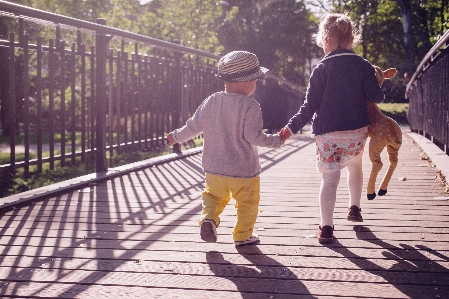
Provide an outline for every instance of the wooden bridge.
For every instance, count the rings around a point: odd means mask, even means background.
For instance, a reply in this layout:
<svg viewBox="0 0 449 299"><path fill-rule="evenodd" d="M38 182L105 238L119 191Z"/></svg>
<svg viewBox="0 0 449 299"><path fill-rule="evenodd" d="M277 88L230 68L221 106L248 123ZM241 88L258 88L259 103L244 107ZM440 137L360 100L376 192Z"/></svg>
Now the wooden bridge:
<svg viewBox="0 0 449 299"><path fill-rule="evenodd" d="M425 138L415 133L404 133L404 143L400 151L400 160L386 196L370 201L362 198L362 212L365 222L356 224L346 221L348 195L345 170L338 189L335 216L335 242L328 245L318 244L315 234L319 221L318 195L320 180L314 161L315 142L308 134L295 135L280 149L261 149L261 201L256 230L261 239L260 244L235 248L230 235L236 211L231 203L224 212L216 243L204 243L200 238L197 220L201 209L201 193L204 185L200 151L191 150L180 157L172 155L110 170L106 173L88 176L0 200L2 205L0 251L0 298L11 298L283 298L449 298L449 203L436 171L449 168L448 156L426 148ZM365 187L371 165L366 152L364 165Z"/></svg>

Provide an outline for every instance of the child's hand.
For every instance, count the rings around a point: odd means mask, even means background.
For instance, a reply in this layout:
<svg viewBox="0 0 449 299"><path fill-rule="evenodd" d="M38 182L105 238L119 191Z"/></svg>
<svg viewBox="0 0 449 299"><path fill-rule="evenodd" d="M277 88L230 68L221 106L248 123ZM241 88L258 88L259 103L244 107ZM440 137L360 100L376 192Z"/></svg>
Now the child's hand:
<svg viewBox="0 0 449 299"><path fill-rule="evenodd" d="M173 145L176 144L175 140L173 138L172 133L170 133L166 135L167 139L169 145Z"/></svg>
<svg viewBox="0 0 449 299"><path fill-rule="evenodd" d="M284 144L287 139L291 137L291 135L290 130L285 127L283 128L282 128L280 132L277 133L280 135L281 139L281 143Z"/></svg>

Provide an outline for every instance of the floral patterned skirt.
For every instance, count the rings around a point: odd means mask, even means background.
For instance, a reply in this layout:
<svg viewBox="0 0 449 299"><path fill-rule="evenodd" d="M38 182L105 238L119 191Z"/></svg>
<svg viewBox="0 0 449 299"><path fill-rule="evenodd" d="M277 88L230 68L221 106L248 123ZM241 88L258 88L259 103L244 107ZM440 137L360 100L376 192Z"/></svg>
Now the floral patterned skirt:
<svg viewBox="0 0 449 299"><path fill-rule="evenodd" d="M352 159L363 154L364 148L367 138L368 127L364 127L356 130L341 131L333 132L315 136L316 142L316 152L317 168L320 173L329 173L339 171L348 165Z"/></svg>

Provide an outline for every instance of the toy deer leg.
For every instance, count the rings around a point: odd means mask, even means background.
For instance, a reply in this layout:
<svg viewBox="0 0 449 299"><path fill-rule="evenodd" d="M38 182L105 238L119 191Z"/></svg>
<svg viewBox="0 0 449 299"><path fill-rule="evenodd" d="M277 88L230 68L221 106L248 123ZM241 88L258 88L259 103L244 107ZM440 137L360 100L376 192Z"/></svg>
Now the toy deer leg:
<svg viewBox="0 0 449 299"><path fill-rule="evenodd" d="M394 144L390 145L387 145L387 150L389 158L389 167L381 183L378 193L378 195L382 196L386 194L387 192L387 188L390 181L393 173L397 165L398 161L398 154L401 144Z"/></svg>
<svg viewBox="0 0 449 299"><path fill-rule="evenodd" d="M367 198L372 201L376 196L375 189L375 185L378 173L382 169L383 163L382 163L380 155L384 147L383 141L375 137L370 139L369 146L369 156L372 163L372 168L367 187Z"/></svg>

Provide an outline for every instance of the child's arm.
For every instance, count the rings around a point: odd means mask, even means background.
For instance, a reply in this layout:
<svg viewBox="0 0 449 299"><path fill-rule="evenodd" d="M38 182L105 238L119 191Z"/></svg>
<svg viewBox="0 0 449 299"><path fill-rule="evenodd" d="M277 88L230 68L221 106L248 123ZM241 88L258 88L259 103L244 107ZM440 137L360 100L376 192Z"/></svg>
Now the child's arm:
<svg viewBox="0 0 449 299"><path fill-rule="evenodd" d="M315 113L320 107L324 92L326 86L324 80L321 75L319 69L315 68L312 73L309 82L304 101L299 110L289 121L287 125L283 128L287 129L290 134L287 136L293 135L304 127L313 117Z"/></svg>
<svg viewBox="0 0 449 299"><path fill-rule="evenodd" d="M254 101L249 108L245 116L243 127L244 127L244 139L251 144L254 145L263 147L276 148L281 146L281 139L280 135L276 134L266 134L262 131L263 125L262 113L258 102Z"/></svg>
<svg viewBox="0 0 449 299"><path fill-rule="evenodd" d="M207 98L197 109L193 116L187 120L185 125L183 127L176 129L168 134L167 135L167 140L170 146L176 143L181 143L191 139L200 135L203 133L203 119L204 111L203 111Z"/></svg>

